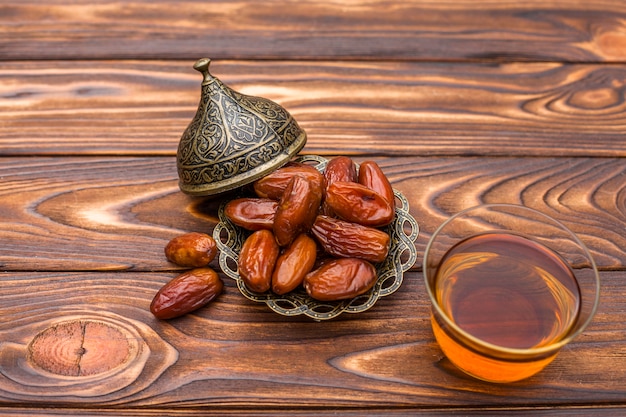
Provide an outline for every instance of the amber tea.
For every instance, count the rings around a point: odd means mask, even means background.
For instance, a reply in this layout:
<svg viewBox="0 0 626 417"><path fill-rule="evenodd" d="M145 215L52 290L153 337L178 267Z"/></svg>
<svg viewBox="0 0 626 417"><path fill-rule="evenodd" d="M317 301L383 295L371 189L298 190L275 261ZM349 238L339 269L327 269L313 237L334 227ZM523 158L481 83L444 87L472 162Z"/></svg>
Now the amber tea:
<svg viewBox="0 0 626 417"><path fill-rule="evenodd" d="M508 348L524 349L545 346L560 340L568 331L577 316L580 298L578 287L573 272L560 256L544 246L518 235L498 233L491 233L472 237L457 244L445 255L437 271L435 285L437 299L444 312L463 330L471 335L491 344Z"/></svg>
<svg viewBox="0 0 626 417"><path fill-rule="evenodd" d="M431 321L434 335L442 350L456 367L477 378L495 382L512 382L534 375L550 363L561 348L583 330L595 312L598 300L599 284L597 270L587 250L575 235L557 221L526 207L503 204L479 206L457 214L440 226L431 238L424 255L424 273L428 290L433 306ZM536 230L538 239L533 234Z"/></svg>

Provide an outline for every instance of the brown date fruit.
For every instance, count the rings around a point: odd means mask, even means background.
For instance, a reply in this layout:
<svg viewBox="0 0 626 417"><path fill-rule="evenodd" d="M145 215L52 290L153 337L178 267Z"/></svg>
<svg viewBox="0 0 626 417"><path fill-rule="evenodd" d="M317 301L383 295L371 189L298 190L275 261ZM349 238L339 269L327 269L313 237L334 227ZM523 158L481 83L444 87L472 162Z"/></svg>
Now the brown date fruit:
<svg viewBox="0 0 626 417"><path fill-rule="evenodd" d="M151 313L156 317L160 319L169 319L181 316L197 309L207 304L221 293L223 288L223 283L216 272L210 268L197 268L185 272L179 275L170 281L161 288L154 297L151 303L150 308Z"/></svg>
<svg viewBox="0 0 626 417"><path fill-rule="evenodd" d="M384 261L388 254L390 246L390 236L381 230L351 222L338 219L322 215L318 215L311 231L324 250L330 254L337 257L358 258L366 260L375 263Z"/></svg>
<svg viewBox="0 0 626 417"><path fill-rule="evenodd" d="M318 213L322 198L321 191L311 183L308 178L298 175L292 177L284 192L278 205L274 219L273 230L277 243L281 246L288 246L298 235L309 231Z"/></svg>
<svg viewBox="0 0 626 417"><path fill-rule="evenodd" d="M357 182L358 176L356 165L350 157L344 156L338 156L329 160L324 171L324 176L326 184L326 190L333 182ZM325 201L322 202L321 212L326 215L335 216L333 211Z"/></svg>
<svg viewBox="0 0 626 417"><path fill-rule="evenodd" d="M281 253L277 260L272 277L272 291L280 295L288 293L298 287L303 281L305 275L312 270L316 260L317 250L316 242L310 237L305 234L301 234L294 240L292 244Z"/></svg>
<svg viewBox="0 0 626 417"><path fill-rule="evenodd" d="M356 165L350 157L344 156L338 156L329 160L324 171L324 175L327 187L334 182L357 182L358 178Z"/></svg>
<svg viewBox="0 0 626 417"><path fill-rule="evenodd" d="M224 214L236 225L249 230L254 231L262 229L266 229L271 230L273 226L275 213L278 206L278 201L265 198L238 198L227 203L224 209Z"/></svg>
<svg viewBox="0 0 626 417"><path fill-rule="evenodd" d="M169 241L164 250L167 260L180 266L191 267L202 267L208 265L215 257L217 253L217 245L214 239L208 234L196 232L191 232L176 237Z"/></svg>
<svg viewBox="0 0 626 417"><path fill-rule="evenodd" d="M265 228L252 233L244 242L239 255L238 264L238 271L240 276L248 288L252 291L262 293L268 291L271 286L272 275L276 261L279 255L279 248L277 244L273 233Z"/></svg>
<svg viewBox="0 0 626 417"><path fill-rule="evenodd" d="M254 182L253 187L255 192L259 197L279 200L282 196L289 182L295 175L299 175L308 179L317 192L323 195L325 187L325 180L323 174L313 166L300 163L292 163L282 167L262 178Z"/></svg>
<svg viewBox="0 0 626 417"><path fill-rule="evenodd" d="M393 189L388 179L379 166L375 161L364 161L360 166L358 176L358 182L382 196L390 204L393 209L395 209L395 197Z"/></svg>
<svg viewBox="0 0 626 417"><path fill-rule="evenodd" d="M326 198L325 202L334 213L342 219L368 226L375 227L379 227L387 225L392 222L395 212L391 205L381 195L359 183L351 182L335 182L327 188Z"/></svg>
<svg viewBox="0 0 626 417"><path fill-rule="evenodd" d="M333 301L353 298L370 290L375 284L377 279L377 275L375 267L367 261L355 258L338 258L325 263L319 268L307 274L304 280L303 285L307 293L313 298L320 301Z"/></svg>

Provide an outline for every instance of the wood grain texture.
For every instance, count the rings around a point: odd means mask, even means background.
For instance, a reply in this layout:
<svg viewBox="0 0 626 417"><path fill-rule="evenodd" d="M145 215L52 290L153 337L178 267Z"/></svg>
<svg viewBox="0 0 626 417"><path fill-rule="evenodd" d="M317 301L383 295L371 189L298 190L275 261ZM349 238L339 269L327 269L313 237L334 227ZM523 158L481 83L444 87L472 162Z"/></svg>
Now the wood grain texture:
<svg viewBox="0 0 626 417"><path fill-rule="evenodd" d="M499 415L622 416L626 410L626 2L622 0L401 0L131 1L6 0L0 6L0 415L41 417L45 415L194 416L206 415L291 416L382 415L469 416ZM225 274L225 291L208 306L175 320L158 321L148 309L157 290L181 271L164 259L166 241L185 231L212 232L221 198L192 198L178 191L175 155L179 139L199 102L201 76L191 68L197 58L212 57L211 73L238 91L272 99L290 111L309 135L304 153L377 160L397 190L405 195L420 226L417 263L406 274L401 288L366 312L319 323L303 317L283 317L243 297ZM588 246L601 270L602 291L599 310L589 328L540 374L508 386L484 383L461 374L443 355L432 335L420 263L428 240L438 225L460 210L484 202L521 203L553 216L574 230Z"/></svg>
<svg viewBox="0 0 626 417"><path fill-rule="evenodd" d="M0 400L4 406L26 404L33 408L57 406L77 408L88 406L127 409L213 411L240 409L295 410L306 407L324 412L359 409L392 410L480 407L485 409L544 407L618 403L626 396L626 352L623 347L626 330L626 294L622 284L626 276L621 272L602 272L603 292L601 307L587 331L561 352L558 358L541 373L525 381L507 385L488 384L464 376L445 359L435 342L429 326L429 306L420 272L411 272L398 292L381 300L369 311L355 315L345 314L330 322L318 323L302 318L289 318L277 315L264 306L245 299L227 277L224 293L208 306L181 318L165 322L156 320L148 311L149 302L157 289L171 278L172 273L1 273L0 317L11 317L11 321L0 321ZM28 360L27 349L33 338L52 325L78 319L104 323L123 330L130 342L142 346L139 354L109 373L80 377L60 376L43 371Z"/></svg>
<svg viewBox="0 0 626 417"><path fill-rule="evenodd" d="M0 168L0 234L2 238L0 249L0 264L3 270L23 271L42 270L74 271L79 270L170 270L176 267L165 260L163 250L168 240L186 231L211 232L217 221L217 209L223 198L192 198L179 191L174 157L138 158L102 157L46 158L6 158ZM623 269L626 264L626 167L622 158L499 158L467 157L461 158L396 157L375 159L397 189L408 198L411 213L420 225L420 235L415 245L422 255L429 237L439 224L460 210L482 203L507 202L527 205L561 220L584 240L601 269Z"/></svg>
<svg viewBox="0 0 626 417"><path fill-rule="evenodd" d="M186 59L199 57L209 52L216 58L259 59L351 59L374 60L394 59L413 60L529 60L533 61L622 62L626 59L626 7L622 0L572 1L567 0L491 1L454 0L443 2L427 0L399 1L372 0L364 1L320 1L270 0L252 5L247 1L176 2L143 0L118 3L103 1L47 1L4 1L0 9L0 50L4 60L43 59Z"/></svg>
<svg viewBox="0 0 626 417"><path fill-rule="evenodd" d="M284 106L308 133L307 152L320 154L423 155L457 155L626 156L626 100L626 65L575 65L552 63L465 64L393 62L287 62L215 61L211 67L212 74L240 92L269 98ZM194 60L186 61L70 61L7 62L0 68L0 155L174 155L181 135L195 113L199 101L201 76L191 68Z"/></svg>
<svg viewBox="0 0 626 417"><path fill-rule="evenodd" d="M334 410L316 408L312 409L257 408L251 407L229 410L220 409L212 410L208 408L188 409L170 409L166 411L168 416L229 416L242 415L254 417L283 416L313 417L342 416L370 416L374 417L391 416L413 416L417 415L426 417L441 416L500 416L504 415L516 417L523 416L560 416L587 417L591 415L605 417L622 417L625 409L611 404L607 406L583 407L577 406L553 408L549 406L545 407L514 408L498 407L491 408L481 407L470 408L462 407L457 408L449 407L438 409L429 407L425 408L405 407L398 409L391 409L384 407L353 408L348 409ZM71 416L92 417L106 415L141 417L139 416L163 416L163 409L101 409L87 408L83 409L78 407L66 408L55 407L54 409L43 410L30 406L22 408L0 408L3 416L19 416L38 417L55 415L62 416Z"/></svg>

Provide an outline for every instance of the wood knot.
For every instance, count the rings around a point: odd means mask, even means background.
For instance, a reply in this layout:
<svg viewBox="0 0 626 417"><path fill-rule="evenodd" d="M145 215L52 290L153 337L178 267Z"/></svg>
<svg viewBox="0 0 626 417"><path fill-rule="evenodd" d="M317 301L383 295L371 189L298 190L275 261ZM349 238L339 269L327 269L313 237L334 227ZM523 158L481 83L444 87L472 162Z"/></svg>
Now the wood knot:
<svg viewBox="0 0 626 417"><path fill-rule="evenodd" d="M30 344L28 349L30 362L44 370L58 375L71 376L90 376L106 372L121 365L127 361L131 352L131 347L124 332L107 323L87 320L77 320L60 323L37 334Z"/></svg>
<svg viewBox="0 0 626 417"><path fill-rule="evenodd" d="M626 32L618 29L618 30L602 33L597 37L596 42L603 55L612 60L620 60L626 58Z"/></svg>
<svg viewBox="0 0 626 417"><path fill-rule="evenodd" d="M611 88L598 88L596 89L581 90L572 94L572 95L568 101L569 104L576 107L587 110L596 110L605 109L620 105L622 100L620 92L618 90Z"/></svg>

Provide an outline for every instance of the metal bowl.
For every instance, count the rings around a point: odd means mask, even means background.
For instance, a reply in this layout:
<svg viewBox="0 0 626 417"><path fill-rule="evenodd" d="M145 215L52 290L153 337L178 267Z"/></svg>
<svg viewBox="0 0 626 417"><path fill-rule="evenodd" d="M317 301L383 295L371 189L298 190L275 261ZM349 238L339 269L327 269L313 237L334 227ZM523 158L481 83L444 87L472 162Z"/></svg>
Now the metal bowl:
<svg viewBox="0 0 626 417"><path fill-rule="evenodd" d="M219 208L219 222L214 229L213 236L220 250L219 263L222 271L229 277L235 280L240 291L245 297L256 302L264 303L276 313L287 316L305 315L319 321L331 319L343 313L358 313L368 310L382 297L392 294L401 287L404 272L411 268L417 260L417 251L414 244L420 231L417 222L409 213L409 205L407 200L399 191L393 190L397 201L394 221L384 229L390 236L390 249L387 258L376 266L378 278L376 284L369 292L351 299L334 302L321 302L310 297L301 287L285 295L278 295L271 292L257 293L249 290L239 275L237 267L240 250L245 240L252 233L233 224L224 214L225 201ZM294 161L312 164L320 171L324 171L328 160L319 156L307 155L298 157Z"/></svg>

